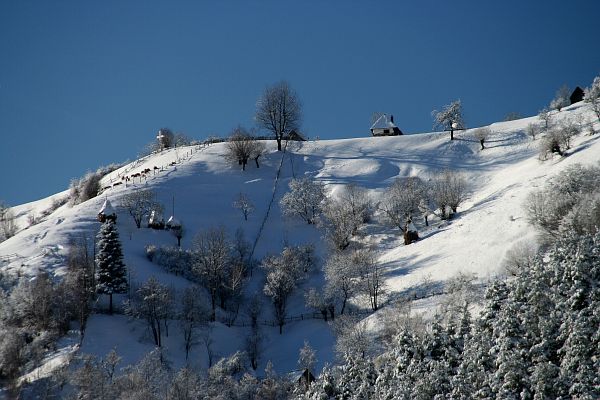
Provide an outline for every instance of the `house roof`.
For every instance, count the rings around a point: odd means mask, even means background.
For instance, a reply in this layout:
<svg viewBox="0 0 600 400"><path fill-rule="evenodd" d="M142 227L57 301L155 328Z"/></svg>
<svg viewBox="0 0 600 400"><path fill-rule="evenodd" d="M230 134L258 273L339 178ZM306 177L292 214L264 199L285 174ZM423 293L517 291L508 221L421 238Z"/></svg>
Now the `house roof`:
<svg viewBox="0 0 600 400"><path fill-rule="evenodd" d="M387 114L382 114L375 122L371 127L371 129L387 129L396 127L396 125L392 122L391 121Z"/></svg>
<svg viewBox="0 0 600 400"><path fill-rule="evenodd" d="M115 214L115 211L112 206L109 200L107 199L106 199L98 213L99 214L110 215Z"/></svg>
<svg viewBox="0 0 600 400"><path fill-rule="evenodd" d="M168 219L167 224L168 226L173 227L179 227L181 226L181 222L173 216L172 216Z"/></svg>

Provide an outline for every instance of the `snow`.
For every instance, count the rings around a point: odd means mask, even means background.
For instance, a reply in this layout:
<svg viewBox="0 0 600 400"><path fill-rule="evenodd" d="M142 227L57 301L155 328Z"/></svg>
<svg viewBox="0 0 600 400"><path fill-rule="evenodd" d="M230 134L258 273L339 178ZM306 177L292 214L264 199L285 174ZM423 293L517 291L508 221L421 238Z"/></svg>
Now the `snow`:
<svg viewBox="0 0 600 400"><path fill-rule="evenodd" d="M470 186L470 195L452 221L442 223L434 218L430 227L426 228L414 217L421 240L405 247L399 230L376 223L367 226L362 241L377 246L380 263L384 266L391 298L409 293L425 282L440 286L459 272L474 273L482 284L502 272L501 263L507 250L520 241L534 239L536 234L527 221L522 206L528 194L569 165L598 163L600 156L600 136L578 135L568 156L542 162L537 158L539 139L532 141L524 132L528 124L537 121L537 116L518 120L491 124L485 151L480 151L471 129L455 133L456 140L450 141L447 133L428 133L413 135L299 142L290 144L283 161L273 142L267 142L267 152L259 168L250 165L245 171L224 159L224 143L205 147L193 146L167 150L145 157L108 174L101 182L105 190L102 195L75 206L63 205L37 224L22 230L14 237L0 244L0 272L31 277L42 269L58 276L64 274L64 259L70 238L85 235L91 243L98 230L97 211L105 200L114 204L126 264L134 281L142 282L152 276L179 291L191 284L186 279L170 274L146 258L145 245L176 245L176 240L170 232L135 227L133 220L119 205L120 197L134 189L154 189L159 201L168 206L175 196L178 217L186 222L186 231L181 244L182 248L191 248L195 234L210 227L222 226L231 237L240 226L251 243L256 243L254 257L259 259L268 254L279 253L285 244L313 243L322 263L328 252L322 231L299 220L282 217L278 204L292 178L306 176L320 180L331 194L345 184L353 183L366 187L375 201L397 177L418 176L425 180L444 169L453 169L462 174ZM265 351L260 360L259 372L270 359L279 373L297 370L298 351L307 339L318 355L317 369L334 360L332 346L335 340L331 328L323 320L309 319L288 323L280 336L277 327L261 326L266 338ZM92 314L80 351L103 356L114 347L128 364L138 360L153 347L142 321L129 321L124 315ZM213 329L214 347L218 356L225 356L242 347L249 327L229 327L215 322ZM55 200L68 196L66 191L44 199L15 207L19 225L24 228L29 215L47 210ZM180 331L173 320L170 336L165 340L168 356L177 368L185 363ZM323 277L317 272L301 284L290 300L288 315L304 314L303 293L311 286L322 284ZM593 121L593 115L587 104L579 103L552 114L555 121L582 118ZM231 204L241 191L256 205L247 222ZM257 268L247 287L247 294L261 293L264 272ZM198 344L192 351L191 361L201 366L207 366L205 349ZM418 302L420 311L429 312L438 304L436 297ZM272 320L271 304L264 298L262 320ZM148 169L152 172L119 185L123 178ZM274 201L268 219L260 229L274 192ZM375 314L367 319L376 328L378 318ZM282 166L279 182L274 184L280 162Z"/></svg>

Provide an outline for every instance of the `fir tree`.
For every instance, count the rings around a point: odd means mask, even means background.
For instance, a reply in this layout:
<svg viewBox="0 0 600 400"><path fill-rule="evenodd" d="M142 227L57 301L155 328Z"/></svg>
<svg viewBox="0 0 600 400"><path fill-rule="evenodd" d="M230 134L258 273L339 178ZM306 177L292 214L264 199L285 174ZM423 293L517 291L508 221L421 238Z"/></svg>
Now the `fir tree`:
<svg viewBox="0 0 600 400"><path fill-rule="evenodd" d="M109 311L112 315L112 295L126 293L128 288L126 268L123 262L123 255L116 225L112 221L108 221L102 225L97 237L96 274L96 293L109 295Z"/></svg>

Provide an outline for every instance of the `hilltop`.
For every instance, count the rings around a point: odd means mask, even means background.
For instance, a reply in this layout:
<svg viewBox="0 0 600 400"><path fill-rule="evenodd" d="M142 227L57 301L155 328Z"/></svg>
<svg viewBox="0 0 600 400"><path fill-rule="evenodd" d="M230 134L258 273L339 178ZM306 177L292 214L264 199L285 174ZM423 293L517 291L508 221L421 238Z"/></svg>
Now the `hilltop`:
<svg viewBox="0 0 600 400"><path fill-rule="evenodd" d="M300 284L290 300L288 315L293 316L311 312L304 307L304 290L323 285L322 267L330 251L323 238L323 229L283 215L278 204L293 178L308 177L324 184L329 196L334 196L344 185L355 184L365 188L375 204L396 178L418 177L426 181L447 168L460 173L468 183L468 196L452 220L441 221L433 215L430 227L419 224L420 241L405 247L400 231L385 224L379 211L355 241L374 247L388 287L383 309L395 299L425 292L432 294L443 291L444 282L460 273L475 273L478 283L485 285L491 278L503 274L502 261L507 251L518 242L535 239L536 232L527 220L522 204L533 189L542 187L548 179L574 164L595 165L600 158L600 136L581 134L575 138L566 156L543 161L538 158L540 138L533 140L524 131L537 117L491 124L485 150L481 150L472 129L460 131L452 142L446 133L426 133L404 136L289 142L285 152L277 152L274 143L269 143L259 169L250 164L245 172L222 156L226 151L224 143L183 147L152 154L116 169L102 179L101 186L106 189L98 196L75 206L65 203L33 225L0 244L0 270L5 274L31 278L43 270L58 280L66 273L64 263L70 239L83 236L92 241L100 226L96 215L106 199L117 209L117 223L131 280L140 283L152 276L178 291L191 285L190 280L171 274L147 259L146 246L177 245L171 232L136 228L133 219L119 205L124 195L140 188L153 190L165 209L165 217L173 213L186 227L180 247L190 249L197 233L212 227L222 227L231 239L239 227L252 245L255 260L278 253L287 245L313 244L318 258L316 271ZM136 362L153 347L142 321L129 322L126 316L92 313L80 348L74 335L63 340L58 351L48 357L47 367L59 364L66 354L77 351L103 356L114 348L123 358L123 365ZM306 339L315 348L319 360L318 369L334 359L333 345L336 340L330 326L317 318L287 323L281 336L276 327L264 326L265 348L258 367L261 372L270 359L278 372L285 373L295 369L298 350ZM231 327L218 322L213 324L214 353L222 358L242 348L248 327ZM18 225L24 228L31 215L39 216L69 196L66 191L38 201L14 207ZM185 363L180 334L175 326L165 344L168 357L178 369ZM594 116L585 104L578 103L555 114L554 119L575 121ZM231 204L240 192L245 193L256 207L247 222ZM247 297L262 292L264 272L257 267L244 288ZM442 295L415 301L416 312L433 312ZM206 349L199 344L192 349L192 364L207 367ZM381 322L379 311L366 316L375 338ZM127 185L115 183L150 168L146 178L137 178ZM273 320L269 301L265 296L261 320ZM100 311L105 304L102 297L96 306Z"/></svg>

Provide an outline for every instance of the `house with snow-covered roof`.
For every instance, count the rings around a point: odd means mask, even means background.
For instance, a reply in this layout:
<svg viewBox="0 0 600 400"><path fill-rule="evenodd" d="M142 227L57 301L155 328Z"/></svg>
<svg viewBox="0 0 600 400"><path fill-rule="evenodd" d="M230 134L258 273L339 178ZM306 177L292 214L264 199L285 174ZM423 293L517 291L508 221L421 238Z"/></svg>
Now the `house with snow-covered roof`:
<svg viewBox="0 0 600 400"><path fill-rule="evenodd" d="M388 136L403 135L402 131L395 125L393 115L381 114L373 124L371 127L372 136Z"/></svg>

